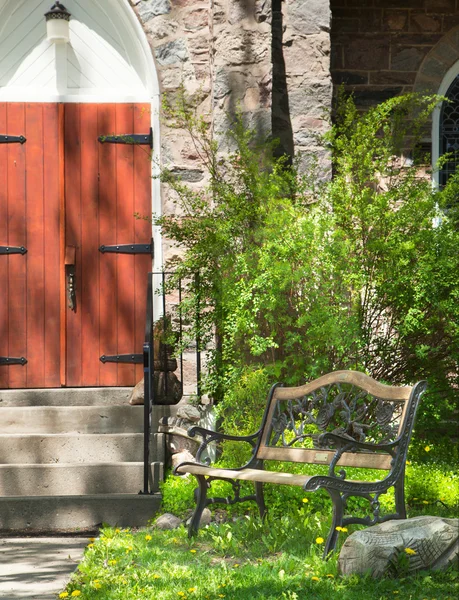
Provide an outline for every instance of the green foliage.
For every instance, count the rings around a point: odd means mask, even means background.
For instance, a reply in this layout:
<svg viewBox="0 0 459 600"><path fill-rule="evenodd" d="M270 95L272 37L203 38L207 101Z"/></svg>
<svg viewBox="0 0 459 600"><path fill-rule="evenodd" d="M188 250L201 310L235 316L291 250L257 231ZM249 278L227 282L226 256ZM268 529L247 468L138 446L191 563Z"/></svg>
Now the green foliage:
<svg viewBox="0 0 459 600"><path fill-rule="evenodd" d="M429 177L420 176L415 143L439 98L433 97L402 96L390 100L360 115L350 98L341 101L337 121L327 137L333 161L333 181L320 184L317 170L300 176L295 164L288 166L287 158L273 159L272 144L257 144L254 133L244 127L241 115L237 115L228 134L233 151L222 156L204 118L196 118L183 93L165 112L172 123L189 133L208 177L208 186L196 191L165 170L162 175L179 207L177 214L158 218L164 234L181 246L183 252L168 265L176 269L176 277L188 282L188 294L181 308L190 325L189 334L198 338L201 348L216 339L206 382L207 390L220 405L219 413L227 429L257 427L268 385L279 379L293 386L335 369L350 368L365 371L375 378L392 384L411 383L425 377L430 383L418 423L418 437L432 436L433 424L445 419L455 407L454 391L458 384L459 340L459 235L455 207L440 216L437 206L450 206L459 189L459 178L452 178L443 192L433 190ZM409 142L415 161L405 159Z"/></svg>

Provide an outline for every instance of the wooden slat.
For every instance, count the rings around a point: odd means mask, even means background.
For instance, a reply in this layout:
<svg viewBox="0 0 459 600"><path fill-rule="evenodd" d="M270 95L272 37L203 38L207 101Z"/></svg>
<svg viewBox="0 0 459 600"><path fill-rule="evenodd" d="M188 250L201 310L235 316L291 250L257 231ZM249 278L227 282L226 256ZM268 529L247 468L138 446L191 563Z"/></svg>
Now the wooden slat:
<svg viewBox="0 0 459 600"><path fill-rule="evenodd" d="M307 384L297 387L280 387L275 390L274 397L276 400L300 398L314 390L326 385L336 382L353 384L373 395L379 398L390 400L408 400L412 389L410 386L400 387L384 385L376 381L370 377L362 373L344 370L334 372L323 376Z"/></svg>
<svg viewBox="0 0 459 600"><path fill-rule="evenodd" d="M82 385L99 386L99 380L99 313L99 244L98 171L98 139L97 105L91 104L81 104L80 109L81 150L81 279L76 280L81 289L81 335L83 352L81 356L82 364ZM66 210L72 210L69 205Z"/></svg>
<svg viewBox="0 0 459 600"><path fill-rule="evenodd" d="M177 471L181 473L188 473L226 479L233 479L243 481L250 481L266 483L280 484L300 486L304 486L311 476L286 473L247 468L240 471L235 470L209 467L197 464L193 465L187 464L182 467L178 466Z"/></svg>
<svg viewBox="0 0 459 600"><path fill-rule="evenodd" d="M44 284L45 298L44 378L43 386L48 387L58 387L60 383L60 294L61 275L60 268L61 263L60 242L60 206L59 183L59 114L58 104L44 104L43 109L43 125L44 137L43 141L44 175L44 254L45 276Z"/></svg>
<svg viewBox="0 0 459 600"><path fill-rule="evenodd" d="M135 345L134 333L135 327L134 311L135 261L134 256L120 254L116 256L117 264L117 288L118 308L116 317L118 325L118 354L132 353ZM117 243L122 244L131 242L134 238L134 188L133 161L134 149L132 145L122 145L116 145L117 161L117 171L116 175L117 191L117 216L116 221ZM134 124L132 104L117 104L116 109L116 121L117 133L132 133ZM118 385L135 385L135 369L133 364L118 364Z"/></svg>
<svg viewBox="0 0 459 600"><path fill-rule="evenodd" d="M116 255L104 254L99 253L100 275L100 336L99 349L100 355L117 355L117 335L118 321L116 317L117 311L117 300L116 296L117 282ZM108 245L116 242L116 146L112 144L99 144L98 172L99 176L99 238L101 244ZM98 135L102 135L116 132L116 105L112 104L98 105ZM113 363L100 364L100 385L117 385L117 365Z"/></svg>
<svg viewBox="0 0 459 600"><path fill-rule="evenodd" d="M147 146L136 146L134 150L134 212L145 217L151 217L151 149ZM150 255L139 254L135 256L135 296L134 301L135 329L134 348L135 352L142 352L144 337L145 323L147 274L152 268L152 260ZM151 107L145 104L134 106L134 124L133 133L144 133L149 131L151 122ZM151 222L143 219L135 219L134 224L134 243L149 243L151 236ZM143 365L135 365L135 382L141 381L143 375Z"/></svg>
<svg viewBox="0 0 459 600"><path fill-rule="evenodd" d="M25 256L17 255L9 257L9 276L8 280L9 296L9 355L17 357L25 356L29 360L27 343L27 270L30 264L30 249L31 235L27 236L26 231L26 187L25 183L26 155L27 144L8 144L8 213L9 245L16 246L25 245L29 251ZM25 107L23 103L12 103L7 106L8 133L17 135L26 134ZM27 386L27 373L31 366L9 367L9 387L14 388L23 388Z"/></svg>
<svg viewBox="0 0 459 600"><path fill-rule="evenodd" d="M26 133L27 141L25 145L27 166L26 186L27 202L27 227L28 235L27 246L28 250L27 259L27 352L28 364L27 383L28 387L41 387L45 379L45 367L44 363L45 349L45 308L44 219L43 153L44 130L43 121L43 105L30 103L26 107Z"/></svg>
<svg viewBox="0 0 459 600"><path fill-rule="evenodd" d="M9 323L8 312L9 300L8 275L9 257L0 255L0 356L9 356ZM0 245L4 246L8 245L8 157L8 145L4 144L0 144ZM7 105L4 103L0 103L0 132L3 133L7 132ZM0 367L0 388L9 388L9 367Z"/></svg>
<svg viewBox="0 0 459 600"><path fill-rule="evenodd" d="M75 246L76 250L76 264L75 268L76 280L76 313L66 308L67 322L67 386L79 386L83 384L82 377L82 357L83 349L82 345L81 326L82 309L81 302L82 263L81 240L81 151L80 128L80 104L66 104L65 111L64 138L65 142L65 221L66 245Z"/></svg>
<svg viewBox="0 0 459 600"><path fill-rule="evenodd" d="M293 448L281 448L262 446L257 453L257 457L266 460L270 460L291 462L329 465L335 453L332 451L309 449ZM392 458L389 454L363 453L349 453L345 452L338 462L338 466L357 467L389 470Z"/></svg>

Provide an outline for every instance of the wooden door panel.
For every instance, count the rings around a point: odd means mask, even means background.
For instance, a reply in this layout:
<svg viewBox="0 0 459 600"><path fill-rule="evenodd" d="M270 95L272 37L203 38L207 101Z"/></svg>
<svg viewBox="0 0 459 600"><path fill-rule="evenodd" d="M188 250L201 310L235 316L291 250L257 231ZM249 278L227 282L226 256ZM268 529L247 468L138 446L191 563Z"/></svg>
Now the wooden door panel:
<svg viewBox="0 0 459 600"><path fill-rule="evenodd" d="M0 356L11 356L9 349L9 317L8 319L9 305L8 273L9 261L5 256L0 256ZM8 242L8 200L7 196L8 184L8 145L4 144L0 144L0 245L6 245ZM7 107L6 103L0 103L0 132L7 132ZM0 389L9 387L9 377L8 368L0 366Z"/></svg>
<svg viewBox="0 0 459 600"><path fill-rule="evenodd" d="M146 275L151 268L151 257L99 252L99 245L129 244L137 242L150 243L151 227L145 220L142 224L134 219L134 213L149 214L151 210L150 158L144 149L133 145L98 143L98 136L116 133L131 133L148 131L150 126L149 106L143 105L123 104L115 105L86 105L67 106L65 116L65 149L66 243L76 246L76 275L77 307L75 312L67 311L67 386L134 385L142 376L142 369L132 364L100 363L100 355L111 355L141 353L144 332Z"/></svg>
<svg viewBox="0 0 459 600"><path fill-rule="evenodd" d="M100 268L99 273L101 290L112 291L108 293L100 293L100 355L116 355L118 351L117 336L117 320L114 316L117 312L117 298L114 292L117 287L117 277L116 260L99 260ZM113 233L116 229L113 218L113 205L116 200L116 144L100 144L99 151L99 214L100 218L99 229L99 236L101 245L107 243L113 237ZM116 121L116 104L107 104L99 105L98 118L99 133L117 132ZM105 363L100 371L100 386L111 386L113 381L117 381L118 365L114 363Z"/></svg>
<svg viewBox="0 0 459 600"><path fill-rule="evenodd" d="M0 245L25 246L28 254L0 257L2 264L0 278L3 308L0 318L0 352L1 356L26 357L28 365L0 367L2 387L16 388L35 387L53 387L59 385L59 289L60 279L58 170L56 166L57 158L58 122L56 105L33 103L9 103L1 107L2 128L12 135L25 135L27 141L23 144L10 144L2 145L0 156L4 165L0 175L6 183L0 192L0 211L8 226L2 226Z"/></svg>

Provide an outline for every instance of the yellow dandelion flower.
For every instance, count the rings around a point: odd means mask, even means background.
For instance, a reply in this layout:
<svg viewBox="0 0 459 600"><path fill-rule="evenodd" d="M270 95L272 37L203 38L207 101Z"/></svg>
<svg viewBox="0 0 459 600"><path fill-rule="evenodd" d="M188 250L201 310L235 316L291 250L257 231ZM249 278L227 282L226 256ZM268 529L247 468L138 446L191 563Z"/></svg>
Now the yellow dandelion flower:
<svg viewBox="0 0 459 600"><path fill-rule="evenodd" d="M320 578L316 576L312 576L311 579L313 581L320 581Z"/></svg>
<svg viewBox="0 0 459 600"><path fill-rule="evenodd" d="M99 589L103 586L98 582L93 582L93 585L95 589Z"/></svg>
<svg viewBox="0 0 459 600"><path fill-rule="evenodd" d="M407 460L405 461L406 463L406 465L411 465L411 461Z"/></svg>
<svg viewBox="0 0 459 600"><path fill-rule="evenodd" d="M315 541L316 541L317 544L321 544L324 543L324 539L321 537L317 537Z"/></svg>
<svg viewBox="0 0 459 600"><path fill-rule="evenodd" d="M341 530L341 532L348 532L348 529L346 527L342 527Z"/></svg>
<svg viewBox="0 0 459 600"><path fill-rule="evenodd" d="M132 551L134 549L132 548L134 547L130 546L126 548L126 553L128 553Z"/></svg>
<svg viewBox="0 0 459 600"><path fill-rule="evenodd" d="M191 553L195 553L198 551L195 549L191 549L190 551Z"/></svg>
<svg viewBox="0 0 459 600"><path fill-rule="evenodd" d="M112 559L108 561L108 564L112 566L114 566L117 562L117 560L113 559Z"/></svg>
<svg viewBox="0 0 459 600"><path fill-rule="evenodd" d="M429 504L429 501L424 500L423 503L424 504L426 505Z"/></svg>
<svg viewBox="0 0 459 600"><path fill-rule="evenodd" d="M59 597L60 599L67 598L69 596L68 592L65 591L61 593L60 592Z"/></svg>
<svg viewBox="0 0 459 600"><path fill-rule="evenodd" d="M235 563L234 566L236 568L238 568L240 565L237 563Z"/></svg>
<svg viewBox="0 0 459 600"><path fill-rule="evenodd" d="M91 543L86 547L91 548L95 547L94 546L94 545L95 544Z"/></svg>
<svg viewBox="0 0 459 600"><path fill-rule="evenodd" d="M195 592L197 589L196 587L192 587L188 589L188 592L191 593Z"/></svg>
<svg viewBox="0 0 459 600"><path fill-rule="evenodd" d="M81 595L81 591L79 590L75 590L71 593L71 597L77 597Z"/></svg>
<svg viewBox="0 0 459 600"><path fill-rule="evenodd" d="M302 501L304 503L308 503L309 502L308 498L303 498Z"/></svg>
<svg viewBox="0 0 459 600"><path fill-rule="evenodd" d="M183 591L181 591L177 593L179 595L177 596L183 597L187 596L186 595Z"/></svg>
<svg viewBox="0 0 459 600"><path fill-rule="evenodd" d="M329 578L334 578L334 575L332 574L327 574L326 576Z"/></svg>
<svg viewBox="0 0 459 600"><path fill-rule="evenodd" d="M146 535L145 538L146 541L148 541L152 540L152 536L150 535Z"/></svg>
<svg viewBox="0 0 459 600"><path fill-rule="evenodd" d="M95 538L93 537L91 538L89 538L89 542L91 542L91 543L95 542Z"/></svg>
<svg viewBox="0 0 459 600"><path fill-rule="evenodd" d="M121 532L121 529L117 528L116 527L115 532L117 534Z"/></svg>
<svg viewBox="0 0 459 600"><path fill-rule="evenodd" d="M429 452L431 449L431 447L427 445L427 446L424 447L425 452Z"/></svg>
<svg viewBox="0 0 459 600"><path fill-rule="evenodd" d="M153 577L153 579L158 579L161 577L157 574L154 574Z"/></svg>
<svg viewBox="0 0 459 600"><path fill-rule="evenodd" d="M414 550L410 548L405 548L404 551L407 555L414 555L418 553Z"/></svg>

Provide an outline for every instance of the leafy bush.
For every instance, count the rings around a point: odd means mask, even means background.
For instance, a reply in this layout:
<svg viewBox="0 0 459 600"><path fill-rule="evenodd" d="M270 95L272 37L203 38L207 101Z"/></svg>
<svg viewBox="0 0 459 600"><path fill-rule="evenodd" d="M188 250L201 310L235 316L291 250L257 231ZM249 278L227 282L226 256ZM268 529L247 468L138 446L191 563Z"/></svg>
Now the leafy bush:
<svg viewBox="0 0 459 600"><path fill-rule="evenodd" d="M184 96L166 111L171 120L190 134L210 179L208 187L195 191L166 170L162 175L180 207L180 212L157 219L164 233L184 250L169 266L176 268L176 277L190 282L182 310L191 324L190 332L203 347L215 339L206 386L216 402L221 402L220 415L228 429L253 424L264 402L262 388L278 379L294 385L336 369L349 368L361 370L389 384L412 383L423 378L429 379L429 392L423 401L417 428L418 439L434 435L434 424L446 419L454 409L458 384L459 342L459 234L454 210L440 217L438 206L449 205L459 190L459 179L452 177L444 191L433 191L429 177L419 176L419 163L405 158L407 140L414 144L439 98L408 95L392 99L360 115L350 98L343 101L328 139L335 175L330 183L319 185L316 170L302 176L285 158L272 158L272 144L257 145L254 134L245 128L239 115L228 133L235 150L222 158L204 120L195 117Z"/></svg>

